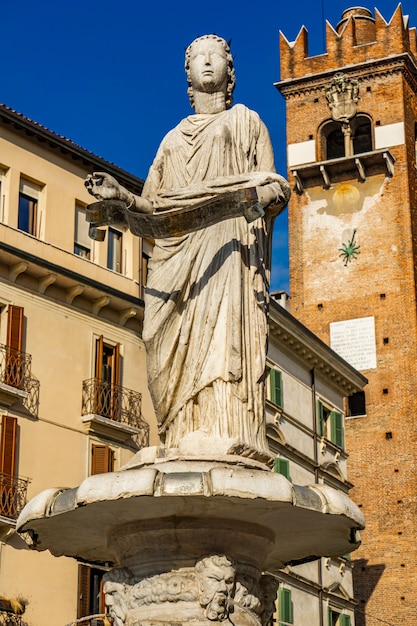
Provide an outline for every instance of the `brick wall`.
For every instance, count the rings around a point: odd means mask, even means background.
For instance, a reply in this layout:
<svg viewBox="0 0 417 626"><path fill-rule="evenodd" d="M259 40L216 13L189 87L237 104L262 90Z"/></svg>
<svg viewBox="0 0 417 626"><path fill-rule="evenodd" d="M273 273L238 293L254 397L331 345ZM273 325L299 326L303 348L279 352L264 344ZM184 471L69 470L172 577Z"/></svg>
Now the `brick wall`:
<svg viewBox="0 0 417 626"><path fill-rule="evenodd" d="M360 95L357 111L369 114L374 128L404 122L405 142L389 147L396 160L394 177L381 170L360 183L356 177L340 176L328 190L318 183L307 185L303 194L294 192L289 207L290 283L292 313L328 344L330 322L373 316L375 320L377 368L362 372L370 379L366 391L367 416L346 420L346 446L349 453L349 478L355 485L351 495L364 512L367 528L362 534L363 546L351 556L355 563L355 594L359 603L356 619L356 626L375 626L379 620L394 624L412 623L417 617L417 456L417 326L416 303L417 225L417 180L415 138L417 114L416 34L404 22L400 5L389 24L376 11L374 23L364 13L360 19L348 14L338 31L327 25L327 53L316 57L308 57L307 33L303 28L293 45L281 38L281 83L277 86L286 99L288 144L316 140L317 160L321 160L320 125L331 118L324 91L336 71L342 71L359 81ZM339 250L356 227L359 255L345 266Z"/></svg>

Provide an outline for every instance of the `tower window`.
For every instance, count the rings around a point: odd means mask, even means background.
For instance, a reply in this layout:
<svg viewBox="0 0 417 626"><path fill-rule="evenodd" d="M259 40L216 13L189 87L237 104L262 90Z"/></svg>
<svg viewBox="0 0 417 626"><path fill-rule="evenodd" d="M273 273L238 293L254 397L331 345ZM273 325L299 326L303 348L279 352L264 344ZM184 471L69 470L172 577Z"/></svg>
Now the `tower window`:
<svg viewBox="0 0 417 626"><path fill-rule="evenodd" d="M353 153L358 154L368 152L373 149L372 142L372 127L370 119L364 115L358 115L351 121L352 129Z"/></svg>
<svg viewBox="0 0 417 626"><path fill-rule="evenodd" d="M347 400L348 404L348 417L366 416L366 409L365 394L362 390L349 396Z"/></svg>
<svg viewBox="0 0 417 626"><path fill-rule="evenodd" d="M373 150L372 125L370 118L364 114L360 114L353 117L344 127L341 122L333 120L325 123L322 127L321 132L321 138L322 156L324 160L330 160L367 152Z"/></svg>

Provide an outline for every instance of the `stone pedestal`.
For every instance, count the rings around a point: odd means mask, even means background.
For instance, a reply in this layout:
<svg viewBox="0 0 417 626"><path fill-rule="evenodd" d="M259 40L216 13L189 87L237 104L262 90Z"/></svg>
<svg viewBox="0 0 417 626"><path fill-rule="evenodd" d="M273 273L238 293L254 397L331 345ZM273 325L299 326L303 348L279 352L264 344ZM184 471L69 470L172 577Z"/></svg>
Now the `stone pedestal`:
<svg viewBox="0 0 417 626"><path fill-rule="evenodd" d="M325 485L297 486L256 461L237 456L217 460L170 455L161 459L148 449L123 471L89 477L76 489L48 490L40 494L25 507L18 521L18 531L29 533L37 550L49 549L54 555L65 555L112 567L105 577L106 604L116 626L206 625L219 620L239 626L266 624L272 614L277 585L274 574L287 563L323 556L344 555L359 546L358 530L363 527L363 518L358 508L345 495Z"/></svg>

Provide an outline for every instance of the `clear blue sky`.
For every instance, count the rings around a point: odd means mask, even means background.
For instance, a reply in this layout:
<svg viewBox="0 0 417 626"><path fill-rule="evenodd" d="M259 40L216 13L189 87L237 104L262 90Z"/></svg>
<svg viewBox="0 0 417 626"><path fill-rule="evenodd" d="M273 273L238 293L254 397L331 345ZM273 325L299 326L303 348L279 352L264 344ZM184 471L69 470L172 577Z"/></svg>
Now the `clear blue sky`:
<svg viewBox="0 0 417 626"><path fill-rule="evenodd" d="M285 175L285 109L283 99L272 83L279 81L278 33L281 29L289 40L295 39L301 26L305 25L309 32L309 55L319 54L324 51L324 19L336 26L344 9L358 4L373 9L373 4L343 0L300 0L296 2L277 0L188 2L167 0L141 2L137 0L73 0L61 3L56 0L1 0L1 25L2 73L0 101L46 127L144 179L163 135L190 113L183 67L184 49L196 37L211 32L232 40L237 79L234 101L243 103L259 113L269 129L274 148L277 170ZM286 213L278 219L274 231L272 289L288 289ZM376 6L388 22L397 6L396 0L380 0ZM402 4L404 14L410 14L410 26L417 26L417 10L414 0L405 0Z"/></svg>

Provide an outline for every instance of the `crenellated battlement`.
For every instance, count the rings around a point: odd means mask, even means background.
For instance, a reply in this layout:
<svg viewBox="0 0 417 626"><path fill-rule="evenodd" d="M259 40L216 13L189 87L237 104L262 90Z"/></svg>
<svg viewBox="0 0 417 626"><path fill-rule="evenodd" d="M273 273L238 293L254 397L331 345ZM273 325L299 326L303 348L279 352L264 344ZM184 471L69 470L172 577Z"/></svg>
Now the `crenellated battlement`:
<svg viewBox="0 0 417 626"><path fill-rule="evenodd" d="M309 74L317 74L345 66L379 60L388 56L409 53L417 64L417 41L416 28L408 28L408 16L404 16L400 3L388 23L376 8L374 18L368 9L361 7L350 8L344 11L341 20L334 29L330 22L326 22L326 53L315 56L308 57L308 30L303 26L300 30L295 41L289 43L284 34L280 31L280 69L281 81L303 77Z"/></svg>

